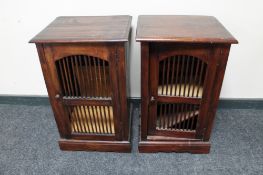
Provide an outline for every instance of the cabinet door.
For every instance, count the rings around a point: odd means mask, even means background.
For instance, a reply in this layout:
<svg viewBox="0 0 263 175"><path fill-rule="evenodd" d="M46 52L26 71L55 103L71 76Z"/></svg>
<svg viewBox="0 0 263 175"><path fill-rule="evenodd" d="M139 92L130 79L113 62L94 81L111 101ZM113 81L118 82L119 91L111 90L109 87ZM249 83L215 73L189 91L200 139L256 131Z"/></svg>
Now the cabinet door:
<svg viewBox="0 0 263 175"><path fill-rule="evenodd" d="M72 45L68 44L49 44L44 47L47 60L49 60L49 69L52 73L53 77L53 84L59 84L55 87L56 95L56 101L61 104L60 112L60 117L66 119L68 127L70 137L76 139L102 139L107 140L120 139L118 117L119 119L119 110L117 106L118 93L114 93L113 89L117 89L116 71L115 56L115 48L109 45L97 44L76 44Z"/></svg>
<svg viewBox="0 0 263 175"><path fill-rule="evenodd" d="M203 45L196 45L156 44L152 44L150 51L150 90L149 121L148 134L150 135L187 138L202 139L204 133L205 123L211 92L216 66L213 57L213 51L209 46Z"/></svg>

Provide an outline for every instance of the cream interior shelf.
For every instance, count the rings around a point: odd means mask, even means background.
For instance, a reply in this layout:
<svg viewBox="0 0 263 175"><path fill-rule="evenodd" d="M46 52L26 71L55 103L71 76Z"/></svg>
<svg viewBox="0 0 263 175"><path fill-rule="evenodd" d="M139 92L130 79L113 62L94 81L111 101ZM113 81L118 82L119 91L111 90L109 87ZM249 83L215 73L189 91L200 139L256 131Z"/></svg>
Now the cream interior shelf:
<svg viewBox="0 0 263 175"><path fill-rule="evenodd" d="M199 111L197 110L195 111L190 111L178 113L176 117L174 116L171 117L170 115L163 115L158 117L157 119L157 123L161 122L160 119L161 119L163 123L162 126L164 126L164 128L172 128L174 125L179 124L189 119L195 118L194 117L199 115ZM164 122L165 121L167 122Z"/></svg>
<svg viewBox="0 0 263 175"><path fill-rule="evenodd" d="M189 93L189 97L198 97L202 97L203 91L203 87L201 86L185 84L168 84L170 85L165 86L167 85L161 86L160 84L158 87L158 95L162 95L181 96L185 96L187 97ZM193 96L192 95L193 93Z"/></svg>
<svg viewBox="0 0 263 175"><path fill-rule="evenodd" d="M71 113L71 127L73 132L82 133L98 133L113 134L115 133L114 126L113 112L112 107L108 106L109 107L97 106L80 106L77 108L78 107L73 107L73 109Z"/></svg>

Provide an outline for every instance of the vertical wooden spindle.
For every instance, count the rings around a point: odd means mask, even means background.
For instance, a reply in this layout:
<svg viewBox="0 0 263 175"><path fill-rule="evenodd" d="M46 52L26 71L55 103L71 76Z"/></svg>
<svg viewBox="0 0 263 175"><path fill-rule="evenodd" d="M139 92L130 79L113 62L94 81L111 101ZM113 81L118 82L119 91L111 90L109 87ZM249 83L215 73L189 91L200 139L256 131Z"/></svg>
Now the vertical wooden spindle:
<svg viewBox="0 0 263 175"><path fill-rule="evenodd" d="M90 123L93 133L97 133L98 132L97 129L95 122L95 117L93 113L92 106L87 106L87 111L90 119Z"/></svg>
<svg viewBox="0 0 263 175"><path fill-rule="evenodd" d="M184 80L184 89L183 96L186 96L186 92L187 94L189 92L189 86L188 88L189 83L188 74L189 69L188 71L189 67L189 59L190 61L189 56L185 56L186 62L187 60L186 67L186 68ZM188 89L188 92L185 91L187 91Z"/></svg>
<svg viewBox="0 0 263 175"><path fill-rule="evenodd" d="M77 122L79 126L79 132L83 133L84 131L83 127L81 114L79 110L78 106L74 106L76 113L77 118Z"/></svg>
<svg viewBox="0 0 263 175"><path fill-rule="evenodd" d="M74 90L72 81L73 77L72 77L70 69L69 60L71 58L67 57L66 60L66 64L69 81L69 85L71 90L71 96L75 96L76 95Z"/></svg>
<svg viewBox="0 0 263 175"><path fill-rule="evenodd" d="M75 67L77 79L79 87L79 92L78 96L79 96L83 95L81 94L82 92L81 93L82 89L82 83L80 82L82 82L80 78L80 72L79 67L78 60L77 56L73 56L74 60Z"/></svg>
<svg viewBox="0 0 263 175"><path fill-rule="evenodd" d="M80 112L81 120L82 118L81 124L82 122L84 132L86 133L90 132L89 131L87 124L88 123L86 118L84 110L85 110L83 106L81 105L79 106L78 107Z"/></svg>
<svg viewBox="0 0 263 175"><path fill-rule="evenodd" d="M106 72L105 68L106 70L105 65L105 61L103 61L103 66L102 64L103 69L104 83L104 87L105 95L103 96L107 97L108 95L108 87L106 73Z"/></svg>
<svg viewBox="0 0 263 175"><path fill-rule="evenodd" d="M179 109L180 105L181 104L176 104L175 115L175 129L178 129L178 125L179 113L180 107Z"/></svg>
<svg viewBox="0 0 263 175"><path fill-rule="evenodd" d="M197 64L195 72L194 81L194 85L192 86L194 86L191 97L197 96L195 95L195 91L197 91L198 86L197 88L198 84L197 85L198 77L198 76L200 64L200 60L198 58L197 60Z"/></svg>
<svg viewBox="0 0 263 175"><path fill-rule="evenodd" d="M193 75L194 61L195 61L194 57L191 56L190 59L191 59L190 66L191 64L190 73L189 87L187 97L191 96L190 95L190 91L191 93L194 89L193 90L194 84L192 83Z"/></svg>
<svg viewBox="0 0 263 175"><path fill-rule="evenodd" d="M107 110L108 114L107 116L109 120L110 125L109 126L110 132L112 135L113 131L113 130L111 126L113 121L111 120L110 113L110 106L107 106Z"/></svg>
<svg viewBox="0 0 263 175"><path fill-rule="evenodd" d="M85 56L84 59L84 63L83 70L84 68L85 67L85 71L83 72L85 72L86 82L85 81L87 88L87 95L85 96L91 96L91 89L93 88L92 85L91 79L90 76L92 75L89 74L88 67L88 63L87 59L89 59L89 58Z"/></svg>
<svg viewBox="0 0 263 175"><path fill-rule="evenodd" d="M69 117L69 119L71 126L71 132L76 132L75 125L75 123L73 122L75 122L73 117L72 114L72 108L69 106L67 106L66 109L68 113Z"/></svg>
<svg viewBox="0 0 263 175"><path fill-rule="evenodd" d="M110 128L111 122L108 116L107 110L107 106L104 106L104 111L107 124L106 127L107 125L107 132L111 134L112 133Z"/></svg>
<svg viewBox="0 0 263 175"><path fill-rule="evenodd" d="M96 109L93 109L97 107L95 106L91 106L91 107L92 112L93 116L94 121L93 119L94 124L92 124L96 126L96 133L100 133L99 125L97 121L97 116Z"/></svg>
<svg viewBox="0 0 263 175"><path fill-rule="evenodd" d="M62 59L63 65L64 74L66 79L66 83L68 91L68 96L71 96L72 92L71 94L71 90L69 84L68 76L65 62L65 59Z"/></svg>
<svg viewBox="0 0 263 175"><path fill-rule="evenodd" d="M160 122L160 127L158 128L163 129L163 105L161 102L160 107L160 120L159 118Z"/></svg>
<svg viewBox="0 0 263 175"><path fill-rule="evenodd" d="M103 106L98 106L97 109L98 107L100 118L100 120L102 124L102 130L105 135L106 131L105 127L106 121L104 119L103 113L101 107Z"/></svg>
<svg viewBox="0 0 263 175"><path fill-rule="evenodd" d="M166 71L165 66L165 60L161 61L163 62L162 77L161 81L162 81L161 91L161 95L163 95L164 91L164 84L165 78L164 80L165 74L165 69Z"/></svg>
<svg viewBox="0 0 263 175"><path fill-rule="evenodd" d="M99 83L100 94L99 95L101 98L103 95L103 91L102 78L101 67L101 63L100 59L97 59L98 63L98 69Z"/></svg>
<svg viewBox="0 0 263 175"><path fill-rule="evenodd" d="M180 56L182 60L182 63L180 73L180 81L179 92L179 96L183 95L181 93L183 84L183 80L184 68L184 62L185 60L183 56Z"/></svg>
<svg viewBox="0 0 263 175"><path fill-rule="evenodd" d="M176 129L174 128L176 121L175 119L176 115L176 111L175 110L176 104L172 104L172 109L171 113L172 113L171 125L171 129Z"/></svg>
<svg viewBox="0 0 263 175"><path fill-rule="evenodd" d="M197 88L198 86L197 90L196 97L199 97L199 92L202 82L201 83L202 79L202 75L204 70L204 62L202 61L201 65L201 69L199 77L198 85ZM202 94L201 93L201 95L202 95Z"/></svg>
<svg viewBox="0 0 263 175"><path fill-rule="evenodd" d="M94 86L94 77L95 77L93 73L93 72L92 68L93 70L92 61L91 62L92 59L89 55L88 57L88 64L89 74L90 82L92 86L92 88L90 90L91 97L95 97L96 95L96 91L95 93L96 88Z"/></svg>
<svg viewBox="0 0 263 175"><path fill-rule="evenodd" d="M81 95L82 97L86 96L86 92L85 81L83 74L84 75L83 71L82 60L80 55L77 56L78 63L79 67L78 65L79 74L79 78L81 82L80 85L81 83L81 87L80 89L82 90Z"/></svg>
<svg viewBox="0 0 263 175"><path fill-rule="evenodd" d="M99 133L103 133L101 125L101 122L99 117L99 113L97 107L98 106L93 106L95 113L96 118L94 119L96 119L96 123L97 123L99 129Z"/></svg>
<svg viewBox="0 0 263 175"><path fill-rule="evenodd" d="M180 61L180 57L178 56L176 56L177 63L176 72L175 87L175 94L173 95L178 96L180 96L180 92L178 95L177 91L178 93L179 91L178 87L179 89L178 85L180 85L179 80L179 75Z"/></svg>
<svg viewBox="0 0 263 175"><path fill-rule="evenodd" d="M73 76L74 80L73 78L75 90L75 96L79 96L78 90L77 79L76 77L77 73L75 69L74 57L72 55L70 58L73 74Z"/></svg>
<svg viewBox="0 0 263 175"><path fill-rule="evenodd" d="M172 116L171 111L171 105L173 105L169 103L168 106L168 111L167 115L168 119L167 124L167 128L170 128L171 124L171 120Z"/></svg>
<svg viewBox="0 0 263 175"><path fill-rule="evenodd" d="M81 106L79 107L81 111L81 115L83 119L83 123L85 130L86 133L89 133L90 131L88 124L87 116L86 115L85 110L85 106Z"/></svg>
<svg viewBox="0 0 263 175"><path fill-rule="evenodd" d="M183 128L183 123L184 119L183 121L184 117L184 103L181 103L180 115L180 119L179 128L181 131Z"/></svg>
<svg viewBox="0 0 263 175"><path fill-rule="evenodd" d="M102 112L103 117L105 122L104 121L105 133L109 134L107 133L109 133L108 128L108 123L105 110L105 106L101 106Z"/></svg>
<svg viewBox="0 0 263 175"><path fill-rule="evenodd" d="M173 55L172 60L172 70L171 75L172 73L171 78L171 83L170 92L170 96L173 95L174 90L176 85L176 83L174 81L175 67L175 58ZM175 96L176 94L177 93L174 94Z"/></svg>
<svg viewBox="0 0 263 175"><path fill-rule="evenodd" d="M191 106L193 105L189 104L188 103L187 114L188 116L186 124L186 130L189 130L189 126L191 117Z"/></svg>
<svg viewBox="0 0 263 175"><path fill-rule="evenodd" d="M88 114L88 109L89 111L88 106L84 106L84 110L85 116L87 120L87 123L86 123L88 127L89 132L92 133L93 133L93 129L91 125L91 119L89 115Z"/></svg>
<svg viewBox="0 0 263 175"><path fill-rule="evenodd" d="M59 60L58 63L60 73L62 82L63 91L65 96L68 96L68 92L65 78L63 71L62 64L62 60Z"/></svg>
<svg viewBox="0 0 263 175"><path fill-rule="evenodd" d="M165 95L168 95L168 91L170 84L169 86L169 82L170 76L169 77L170 71L170 57L166 59L167 63L167 67L166 71L167 69L166 76L166 90Z"/></svg>
<svg viewBox="0 0 263 175"><path fill-rule="evenodd" d="M113 117L113 110L112 106L110 106L111 110L110 111L110 116L112 123L113 123L112 128L113 133L115 133L114 123L113 120L114 122Z"/></svg>
<svg viewBox="0 0 263 175"><path fill-rule="evenodd" d="M97 69L96 60L98 58L92 57L93 59L94 73L95 77L94 78L95 81L94 82L96 86L96 92L95 96L98 96L99 94L98 79L97 73Z"/></svg>
<svg viewBox="0 0 263 175"><path fill-rule="evenodd" d="M192 119L191 128L191 130L194 130L195 121L196 115L199 116L197 115L199 114L196 114L196 110L200 110L199 109L198 105L193 105L193 115L194 115Z"/></svg>

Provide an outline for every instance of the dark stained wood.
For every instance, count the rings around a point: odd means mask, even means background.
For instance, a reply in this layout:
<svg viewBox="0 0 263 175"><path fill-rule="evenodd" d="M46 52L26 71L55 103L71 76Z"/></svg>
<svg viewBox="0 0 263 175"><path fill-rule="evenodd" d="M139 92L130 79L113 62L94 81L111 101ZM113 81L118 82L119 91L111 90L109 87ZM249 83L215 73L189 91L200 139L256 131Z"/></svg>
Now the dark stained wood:
<svg viewBox="0 0 263 175"><path fill-rule="evenodd" d="M187 97L185 98L170 96L158 96L157 98L156 96L156 100L159 102L168 103L188 103L195 104L199 104L201 103L201 99L197 98L192 98L188 97L187 99Z"/></svg>
<svg viewBox="0 0 263 175"><path fill-rule="evenodd" d="M105 151L130 152L130 116L128 112L126 80L130 77L126 75L126 62L129 49L127 42L129 40L131 20L131 16L109 16L107 17L59 17L38 35L30 41L36 43L40 61L54 115L61 138L59 145L62 150L84 150Z"/></svg>
<svg viewBox="0 0 263 175"><path fill-rule="evenodd" d="M65 105L96 105L94 106L100 105L107 106L112 105L112 99L110 98L78 98L74 97L76 98L63 97L62 100Z"/></svg>
<svg viewBox="0 0 263 175"><path fill-rule="evenodd" d="M214 82L215 81L219 83L214 83L213 88L213 98L211 98L209 111L207 115L206 124L205 124L207 127L204 133L204 140L207 141L210 139L211 134L214 123L214 121L218 104L219 100L220 93L224 77L225 71L227 64L229 54L231 45L220 45L214 48L214 50L215 54L219 56L216 59L216 61L218 66L217 67L215 78Z"/></svg>
<svg viewBox="0 0 263 175"><path fill-rule="evenodd" d="M210 107L210 99L214 96L210 94L214 94L212 91L213 84L217 83L221 83L216 81L215 80L215 74L217 67L216 60L217 54L214 54L214 48L215 47L211 46L211 52L209 56L210 58L210 60L205 77L205 79L203 89L203 94L200 111L200 116L198 122L197 120L196 137L199 138L203 138L204 132L206 128L206 127L204 124L207 119L206 120L207 113ZM204 64L202 64L200 74L202 75ZM198 84L200 85L201 83L200 77L199 80ZM199 87L198 90L199 92Z"/></svg>
<svg viewBox="0 0 263 175"><path fill-rule="evenodd" d="M116 50L116 54L118 58L115 60L117 65L118 84L119 88L118 86L120 92L126 92L127 89L126 84L126 67L129 66L125 61L121 61L120 58L125 58L125 47L124 45L120 45ZM120 110L121 110L120 120L123 132L123 139L128 140L129 138L129 122L128 118L127 99L127 95L126 93L122 93L119 95L119 99L120 103L122 106Z"/></svg>
<svg viewBox="0 0 263 175"><path fill-rule="evenodd" d="M61 150L70 151L90 151L117 152L125 152L123 153L131 152L131 149L130 142L126 141L102 141L82 140L64 139L60 139L59 141L59 145Z"/></svg>
<svg viewBox="0 0 263 175"><path fill-rule="evenodd" d="M103 134L105 135L101 134L86 134L76 133L72 133L71 138L71 139L82 140L97 140L108 141L112 141L116 140L114 134Z"/></svg>
<svg viewBox="0 0 263 175"><path fill-rule="evenodd" d="M155 115L157 112L157 103L156 99L158 90L157 91L158 85L158 78L157 80L159 70L158 69L158 56L156 50L150 47L150 55L149 53L150 62L149 60L150 66L149 85L150 99L150 103L148 107L150 107L149 110L149 116L152 116L148 118L148 132L149 134L155 131L156 129L156 125L157 115ZM142 70L142 73L144 73L144 70ZM165 85L164 83L163 85Z"/></svg>
<svg viewBox="0 0 263 175"><path fill-rule="evenodd" d="M178 138L188 138L192 139L196 138L195 135L195 131L190 131L184 132L183 129L181 130L174 130L176 131L170 130L158 130L154 131L154 134L152 135L159 136L175 137Z"/></svg>
<svg viewBox="0 0 263 175"><path fill-rule="evenodd" d="M149 109L148 107L150 99L149 92L150 91L149 86L150 81L149 76L149 70L150 72L149 63L149 44L144 42L145 43L141 43L141 130L140 135L141 133L141 140L146 140L147 136L147 132L148 128L147 129L148 124L147 123L148 121Z"/></svg>
<svg viewBox="0 0 263 175"><path fill-rule="evenodd" d="M141 141L139 144L139 152L144 153L167 152L187 152L195 154L208 154L210 151L210 146L211 146L209 142L197 141L192 141L188 140L190 141L150 141L144 142L146 141Z"/></svg>
<svg viewBox="0 0 263 175"><path fill-rule="evenodd" d="M238 43L237 41L224 27L215 17L210 16L206 16L168 15L141 15L138 19L136 40L146 42L144 41L151 42L174 42L197 43Z"/></svg>
<svg viewBox="0 0 263 175"><path fill-rule="evenodd" d="M118 48L111 48L111 53L110 66L111 68L109 72L110 72L111 90L113 93L112 93L113 103L114 108L113 109L113 113L115 114L114 119L114 125L116 133L116 140L121 141L123 136L122 130L123 126L121 126L121 112L120 95L119 93L114 93L115 92L121 92L119 91L118 78L118 66L116 58L115 60L116 54L116 49Z"/></svg>
<svg viewBox="0 0 263 175"><path fill-rule="evenodd" d="M59 93L59 86L57 77L55 72L54 71L54 67L52 57L50 57L50 54L46 52L44 46L41 44L37 44L37 49L40 61L43 74L49 97L49 99L55 118L58 129L61 137L65 138L69 138L70 136L71 131L70 126L70 122L68 118L64 117L67 113L64 107L60 102L56 100L55 96Z"/></svg>
<svg viewBox="0 0 263 175"><path fill-rule="evenodd" d="M147 140L152 141L201 141L203 140L192 138L194 139L188 138L183 138L171 136L153 136L149 135L148 137L147 135Z"/></svg>
<svg viewBox="0 0 263 175"><path fill-rule="evenodd" d="M131 16L127 16L123 15L124 16L74 16L58 17L50 24L43 30L32 39L29 41L32 43L74 43L101 42L128 42L129 33L131 25Z"/></svg>
<svg viewBox="0 0 263 175"><path fill-rule="evenodd" d="M141 76L142 85L141 128L141 137L139 147L139 152L173 152L209 153L210 145L209 141L217 107L228 56L230 45L238 42L214 17L202 16L140 16L138 20L137 34L136 40L141 42L141 59L142 63Z"/></svg>

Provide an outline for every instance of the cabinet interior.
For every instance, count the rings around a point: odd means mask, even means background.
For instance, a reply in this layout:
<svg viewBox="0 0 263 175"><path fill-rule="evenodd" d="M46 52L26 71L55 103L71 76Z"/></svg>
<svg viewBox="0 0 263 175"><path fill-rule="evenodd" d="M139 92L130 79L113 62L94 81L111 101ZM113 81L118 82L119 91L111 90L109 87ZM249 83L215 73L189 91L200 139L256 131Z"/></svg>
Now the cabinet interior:
<svg viewBox="0 0 263 175"><path fill-rule="evenodd" d="M201 98L203 93L204 80L206 75L207 67L206 63L200 59L196 57L185 55L175 55L177 56L172 56L165 59L159 62L159 70L158 95L167 96L193 97Z"/></svg>
<svg viewBox="0 0 263 175"><path fill-rule="evenodd" d="M83 55L72 55L60 59L56 61L56 67L60 82L61 90L64 99L74 99L105 100L111 100L112 94L110 83L109 69L109 65L108 61L95 57ZM78 105L66 106L69 116L71 127L72 133L83 133L106 134L115 134L114 123L114 119L113 110L112 106L98 105L83 105Z"/></svg>

